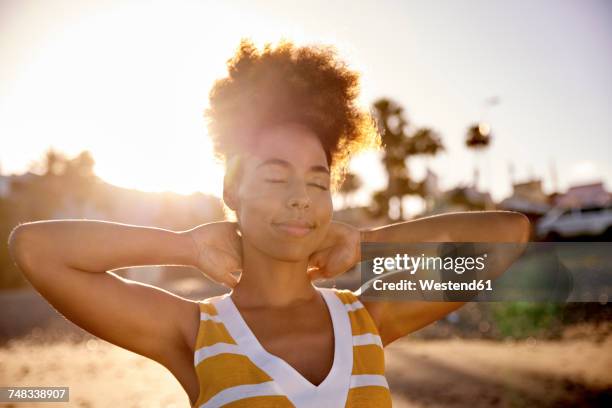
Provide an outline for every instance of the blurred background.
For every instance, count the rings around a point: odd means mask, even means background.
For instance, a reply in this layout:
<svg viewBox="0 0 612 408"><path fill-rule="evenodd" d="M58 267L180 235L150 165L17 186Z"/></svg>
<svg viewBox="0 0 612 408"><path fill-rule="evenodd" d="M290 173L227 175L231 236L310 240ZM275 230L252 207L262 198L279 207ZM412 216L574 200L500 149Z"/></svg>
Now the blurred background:
<svg viewBox="0 0 612 408"><path fill-rule="evenodd" d="M225 76L225 65L242 37L250 37L259 45L285 37L300 43L317 42L336 46L342 58L362 73L361 103L377 115L386 149L356 156L340 192L334 196L335 219L364 228L454 211L509 210L522 212L532 221L531 241L609 241L612 236L612 3L603 0L518 2L486 1L386 1L289 3L278 1L38 1L0 0L0 235L6 243L10 231L20 223L46 219L87 218L181 230L222 219L222 167L214 162L202 115L214 79ZM395 406L603 406L612 401L612 312L607 298L595 303L474 302L386 348L388 376ZM123 406L188 407L188 400L177 381L161 365L100 340L67 321L33 290L9 257L6 244L0 247L0 386L71 386L71 406L90 407ZM158 286L194 300L225 292L192 267L140 267L119 270L122 276ZM354 270L324 285L355 289L360 276Z"/></svg>

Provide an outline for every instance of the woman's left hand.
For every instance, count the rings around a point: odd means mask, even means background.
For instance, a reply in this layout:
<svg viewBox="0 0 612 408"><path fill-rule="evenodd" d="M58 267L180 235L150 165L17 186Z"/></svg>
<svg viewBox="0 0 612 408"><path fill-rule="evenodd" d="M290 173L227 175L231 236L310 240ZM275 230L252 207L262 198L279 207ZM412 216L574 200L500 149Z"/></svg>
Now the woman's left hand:
<svg viewBox="0 0 612 408"><path fill-rule="evenodd" d="M311 280L320 279L327 279L341 274L349 270L360 261L361 251L360 252L361 236L361 231L358 229L348 224L336 221L332 221L329 226L328 231L322 243L309 258L308 271Z"/></svg>

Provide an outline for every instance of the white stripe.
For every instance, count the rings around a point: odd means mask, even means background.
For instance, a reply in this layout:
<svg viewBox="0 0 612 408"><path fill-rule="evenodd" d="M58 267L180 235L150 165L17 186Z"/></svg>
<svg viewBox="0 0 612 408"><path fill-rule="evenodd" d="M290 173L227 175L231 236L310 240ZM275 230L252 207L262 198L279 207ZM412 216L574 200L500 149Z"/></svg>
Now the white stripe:
<svg viewBox="0 0 612 408"><path fill-rule="evenodd" d="M381 386L389 389L385 376L381 375L375 375L365 374L363 375L351 375L350 384L350 388L354 388L368 386Z"/></svg>
<svg viewBox="0 0 612 408"><path fill-rule="evenodd" d="M221 323L221 322L220 318L216 315L211 315L207 313L203 312L201 312L200 316L200 320L209 320Z"/></svg>
<svg viewBox="0 0 612 408"><path fill-rule="evenodd" d="M196 350L194 360L196 367L199 363L207 358L223 353L238 354L243 354L239 348L236 344L231 344L220 342L212 345L203 347Z"/></svg>
<svg viewBox="0 0 612 408"><path fill-rule="evenodd" d="M251 397L264 396L283 395L275 385L273 381L265 382L264 383L243 385L227 388L219 392L205 403L200 406L200 408L219 407L234 401Z"/></svg>
<svg viewBox="0 0 612 408"><path fill-rule="evenodd" d="M354 311L364 307L362 303L360 301L356 301L350 304L344 304L344 305L348 312L349 311Z"/></svg>
<svg viewBox="0 0 612 408"><path fill-rule="evenodd" d="M381 339L378 335L370 333L366 333L364 334L351 336L353 337L353 344L356 345L363 345L374 344L378 345L382 348L383 347Z"/></svg>

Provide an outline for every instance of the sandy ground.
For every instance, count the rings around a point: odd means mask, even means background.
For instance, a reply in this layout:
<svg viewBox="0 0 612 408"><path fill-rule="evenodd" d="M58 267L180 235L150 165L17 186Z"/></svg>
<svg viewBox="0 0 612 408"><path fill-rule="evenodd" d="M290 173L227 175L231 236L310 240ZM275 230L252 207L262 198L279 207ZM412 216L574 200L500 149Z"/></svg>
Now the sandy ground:
<svg viewBox="0 0 612 408"><path fill-rule="evenodd" d="M586 406L612 406L612 336L608 336L604 341L576 340L559 342L547 341L497 342L478 340L402 341L391 345L386 349L387 365L387 374L396 407L463 407L486 406L521 407Z"/></svg>
<svg viewBox="0 0 612 408"><path fill-rule="evenodd" d="M473 407L488 406L513 407L612 406L612 335L602 341L576 340L559 342L537 341L509 343L459 339L430 341L403 339L386 348L387 375L393 395L393 406L397 408L412 407ZM153 361L100 340L91 339L74 343L67 341L46 344L25 339L8 342L0 350L0 385L23 386L70 386L70 403L54 403L0 404L3 407L135 407L189 407L189 401L179 384L165 368Z"/></svg>

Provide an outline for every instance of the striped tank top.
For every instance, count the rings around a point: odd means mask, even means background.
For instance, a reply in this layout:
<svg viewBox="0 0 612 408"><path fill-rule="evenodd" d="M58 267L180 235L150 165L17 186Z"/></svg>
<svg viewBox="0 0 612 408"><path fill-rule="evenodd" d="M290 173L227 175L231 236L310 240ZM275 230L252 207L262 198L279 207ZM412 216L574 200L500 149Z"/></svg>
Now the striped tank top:
<svg viewBox="0 0 612 408"><path fill-rule="evenodd" d="M334 356L331 370L323 382L316 386L306 379L286 361L266 351L245 322L229 294L199 302L201 316L194 356L194 363L200 387L200 393L194 407L203 408L215 407L236 408L283 408L287 407L306 408L350 408L391 407L391 396L385 376L384 352L378 331L368 311L350 290L325 288L317 288L324 298L331 316L334 333Z"/></svg>

